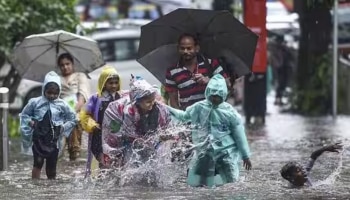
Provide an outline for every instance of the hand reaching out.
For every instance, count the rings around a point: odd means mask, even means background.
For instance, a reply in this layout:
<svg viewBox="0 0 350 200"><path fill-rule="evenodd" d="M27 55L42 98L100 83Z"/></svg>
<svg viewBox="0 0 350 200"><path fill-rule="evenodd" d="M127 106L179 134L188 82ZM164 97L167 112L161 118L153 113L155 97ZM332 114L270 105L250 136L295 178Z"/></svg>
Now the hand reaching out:
<svg viewBox="0 0 350 200"><path fill-rule="evenodd" d="M340 151L341 150L342 150L343 145L340 144L342 143L336 143L332 145L330 145L325 147L325 151L334 152L335 152L339 153Z"/></svg>

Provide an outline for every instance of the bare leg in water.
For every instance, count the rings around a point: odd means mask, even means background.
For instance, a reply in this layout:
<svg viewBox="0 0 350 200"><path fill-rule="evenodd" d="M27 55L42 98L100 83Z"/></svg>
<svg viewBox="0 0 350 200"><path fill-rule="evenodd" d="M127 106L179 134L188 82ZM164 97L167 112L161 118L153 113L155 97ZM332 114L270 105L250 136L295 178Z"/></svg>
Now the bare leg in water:
<svg viewBox="0 0 350 200"><path fill-rule="evenodd" d="M33 167L32 172L32 179L40 179L41 171L41 169L36 167Z"/></svg>

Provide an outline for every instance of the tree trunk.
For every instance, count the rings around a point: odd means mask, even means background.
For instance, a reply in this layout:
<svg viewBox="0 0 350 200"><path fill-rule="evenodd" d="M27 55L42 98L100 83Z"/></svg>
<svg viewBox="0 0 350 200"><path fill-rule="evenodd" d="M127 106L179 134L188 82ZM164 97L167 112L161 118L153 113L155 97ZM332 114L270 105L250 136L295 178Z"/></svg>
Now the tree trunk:
<svg viewBox="0 0 350 200"><path fill-rule="evenodd" d="M319 115L328 113L331 106L331 69L329 49L328 47L330 43L331 37L332 24L330 11L327 3L313 3L313 5L308 5L307 1L303 0L299 0L300 5L299 12L300 27L301 33L299 44L299 55L296 79L295 98L293 104L295 110L304 114Z"/></svg>

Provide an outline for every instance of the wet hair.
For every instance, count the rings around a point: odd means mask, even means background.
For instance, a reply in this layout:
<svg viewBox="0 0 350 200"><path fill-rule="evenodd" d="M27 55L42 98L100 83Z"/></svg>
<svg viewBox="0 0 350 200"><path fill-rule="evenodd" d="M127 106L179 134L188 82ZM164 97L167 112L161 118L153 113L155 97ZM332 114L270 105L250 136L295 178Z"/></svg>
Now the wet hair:
<svg viewBox="0 0 350 200"><path fill-rule="evenodd" d="M283 166L280 172L282 177L287 180L290 181L292 177L293 177L295 172L296 172L298 168L301 168L301 165L299 163L295 162L289 162Z"/></svg>
<svg viewBox="0 0 350 200"><path fill-rule="evenodd" d="M53 88L59 90L59 85L55 82L50 82L46 84L44 88L44 92L45 91L50 88Z"/></svg>
<svg viewBox="0 0 350 200"><path fill-rule="evenodd" d="M74 64L74 60L72 55L68 53L64 53L60 55L59 56L57 60L57 64L59 65L61 60L63 59L67 59L71 61L72 63L73 64Z"/></svg>
<svg viewBox="0 0 350 200"><path fill-rule="evenodd" d="M180 35L178 39L178 44L180 44L182 39L186 38L187 37L192 38L194 42L195 45L199 45L199 40L197 36L193 34L189 33L184 33Z"/></svg>

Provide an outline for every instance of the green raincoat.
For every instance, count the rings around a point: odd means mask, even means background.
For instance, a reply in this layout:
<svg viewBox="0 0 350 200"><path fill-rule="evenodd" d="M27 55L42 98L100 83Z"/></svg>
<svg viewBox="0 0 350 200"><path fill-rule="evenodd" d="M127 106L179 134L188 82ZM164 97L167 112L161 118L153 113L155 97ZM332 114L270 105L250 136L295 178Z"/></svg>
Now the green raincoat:
<svg viewBox="0 0 350 200"><path fill-rule="evenodd" d="M249 158L250 155L248 142L245 134L245 130L240 115L231 104L224 102L215 107L208 98L212 95L219 95L225 100L228 92L224 77L218 74L212 77L208 84L205 93L206 99L196 103L183 111L168 107L170 111L175 118L185 122L190 122L194 128L192 132L192 141L195 146L193 156L190 163L187 181L190 186L200 186L205 185L211 187L237 181L239 176L239 160Z"/></svg>

